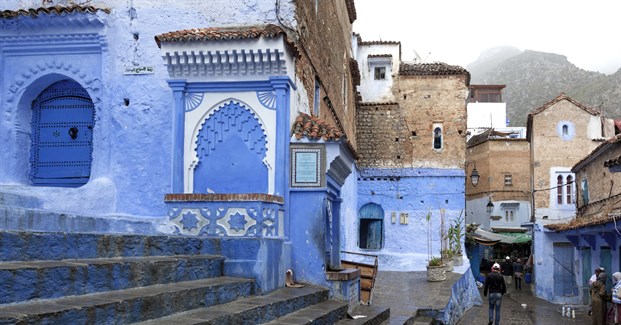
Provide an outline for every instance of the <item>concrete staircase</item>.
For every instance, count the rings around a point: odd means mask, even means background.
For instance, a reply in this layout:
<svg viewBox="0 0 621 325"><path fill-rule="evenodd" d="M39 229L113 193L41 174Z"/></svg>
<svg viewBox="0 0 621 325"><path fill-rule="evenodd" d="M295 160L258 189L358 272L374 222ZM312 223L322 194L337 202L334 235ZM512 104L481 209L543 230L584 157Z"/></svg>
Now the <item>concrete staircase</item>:
<svg viewBox="0 0 621 325"><path fill-rule="evenodd" d="M0 324L250 324L268 323L273 324L379 324L389 318L389 309L361 306L353 313L366 315L363 319L347 319L348 303L330 299L328 289L308 285L302 288L282 288L263 295L256 294L260 291L253 279L223 276L225 259L221 254L221 238L193 237L40 232L24 231L0 231Z"/></svg>

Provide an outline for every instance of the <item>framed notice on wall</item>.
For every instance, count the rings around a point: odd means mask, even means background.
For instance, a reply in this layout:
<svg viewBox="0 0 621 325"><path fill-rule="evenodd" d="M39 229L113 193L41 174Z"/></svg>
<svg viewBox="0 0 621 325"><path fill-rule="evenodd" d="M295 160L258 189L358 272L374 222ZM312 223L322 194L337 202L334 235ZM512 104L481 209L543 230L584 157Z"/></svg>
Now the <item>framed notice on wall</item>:
<svg viewBox="0 0 621 325"><path fill-rule="evenodd" d="M322 187L324 183L323 173L325 162L325 152L323 147L300 147L291 147L291 187Z"/></svg>

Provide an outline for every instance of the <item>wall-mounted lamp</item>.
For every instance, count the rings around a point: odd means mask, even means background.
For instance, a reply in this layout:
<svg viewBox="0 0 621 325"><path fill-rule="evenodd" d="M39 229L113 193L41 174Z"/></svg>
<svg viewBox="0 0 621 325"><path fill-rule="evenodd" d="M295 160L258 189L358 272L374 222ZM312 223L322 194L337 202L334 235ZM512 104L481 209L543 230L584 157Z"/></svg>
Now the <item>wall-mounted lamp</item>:
<svg viewBox="0 0 621 325"><path fill-rule="evenodd" d="M480 176L477 170L476 169L476 165L474 165L474 167L470 176L471 182L471 183L475 188L478 184Z"/></svg>
<svg viewBox="0 0 621 325"><path fill-rule="evenodd" d="M494 204L491 202L491 198L490 198L486 206L486 210L488 214L491 214L494 208Z"/></svg>

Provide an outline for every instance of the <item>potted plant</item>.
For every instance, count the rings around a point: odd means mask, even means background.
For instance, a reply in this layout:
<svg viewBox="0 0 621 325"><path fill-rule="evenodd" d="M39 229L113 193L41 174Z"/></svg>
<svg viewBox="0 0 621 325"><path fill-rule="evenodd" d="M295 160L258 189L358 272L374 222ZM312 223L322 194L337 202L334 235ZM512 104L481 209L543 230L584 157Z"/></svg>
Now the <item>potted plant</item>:
<svg viewBox="0 0 621 325"><path fill-rule="evenodd" d="M454 267L454 253L452 249L448 248L449 249L445 249L441 250L441 257L443 262L445 266L446 271L450 271L449 272L453 271Z"/></svg>
<svg viewBox="0 0 621 325"><path fill-rule="evenodd" d="M458 266L463 264L463 260L462 241L465 236L463 225L463 215L462 217L463 209L458 218L454 220L449 228L448 234L449 240L449 249L453 252L452 257L454 265Z"/></svg>
<svg viewBox="0 0 621 325"><path fill-rule="evenodd" d="M427 280L431 282L437 282L446 280L446 271L441 257L432 256L428 263L427 268Z"/></svg>

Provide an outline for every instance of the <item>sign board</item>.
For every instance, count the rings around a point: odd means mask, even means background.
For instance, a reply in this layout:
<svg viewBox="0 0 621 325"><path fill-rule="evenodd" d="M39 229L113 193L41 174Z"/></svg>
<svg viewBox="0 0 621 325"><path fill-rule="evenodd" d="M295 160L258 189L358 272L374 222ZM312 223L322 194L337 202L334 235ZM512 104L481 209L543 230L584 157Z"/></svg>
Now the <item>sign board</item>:
<svg viewBox="0 0 621 325"><path fill-rule="evenodd" d="M136 75L149 74L153 74L154 72L154 67L152 66L136 66L132 67L126 67L123 74L126 75Z"/></svg>
<svg viewBox="0 0 621 325"><path fill-rule="evenodd" d="M291 187L322 187L324 183L325 153L323 147L291 147Z"/></svg>

